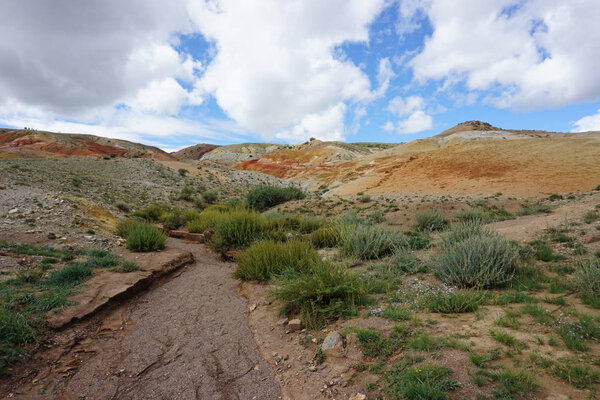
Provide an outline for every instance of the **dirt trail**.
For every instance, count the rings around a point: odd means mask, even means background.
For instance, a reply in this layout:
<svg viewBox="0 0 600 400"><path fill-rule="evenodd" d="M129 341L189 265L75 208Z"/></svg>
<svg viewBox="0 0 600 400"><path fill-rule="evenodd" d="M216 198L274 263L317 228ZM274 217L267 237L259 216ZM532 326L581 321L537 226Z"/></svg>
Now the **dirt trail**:
<svg viewBox="0 0 600 400"><path fill-rule="evenodd" d="M184 269L181 274L130 301L104 318L103 326L99 328L92 340L88 338L61 355L61 359L72 357L86 358L88 353L93 355L79 363L76 371L61 375L55 365L45 379L47 383L41 392L40 385L15 388L13 398L70 399L245 399L281 399L280 389L271 368L261 357L247 324L247 304L236 293L237 283L231 276L233 264L224 262L204 246L171 239L174 246L194 253L197 263Z"/></svg>

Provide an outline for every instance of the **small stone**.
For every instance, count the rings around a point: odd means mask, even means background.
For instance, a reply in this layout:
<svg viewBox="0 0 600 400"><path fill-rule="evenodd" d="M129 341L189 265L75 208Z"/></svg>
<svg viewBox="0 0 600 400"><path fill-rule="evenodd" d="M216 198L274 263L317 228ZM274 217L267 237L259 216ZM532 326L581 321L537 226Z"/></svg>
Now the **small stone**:
<svg viewBox="0 0 600 400"><path fill-rule="evenodd" d="M55 233L50 232L49 234L48 232L47 238L50 240L55 240L57 237Z"/></svg>
<svg viewBox="0 0 600 400"><path fill-rule="evenodd" d="M249 307L249 311L251 312L255 310L257 307L257 305L255 304L251 304Z"/></svg>
<svg viewBox="0 0 600 400"><path fill-rule="evenodd" d="M278 355L278 353L276 352L272 352L272 357L277 357Z"/></svg>
<svg viewBox="0 0 600 400"><path fill-rule="evenodd" d="M9 210L8 214L10 215L15 214L19 212L19 209L18 208L14 208L14 209Z"/></svg>
<svg viewBox="0 0 600 400"><path fill-rule="evenodd" d="M366 400L367 398L367 396L365 394L358 392L348 398L348 400Z"/></svg>
<svg viewBox="0 0 600 400"><path fill-rule="evenodd" d="M343 345L343 338L338 332L334 331L329 333L326 337L321 345L321 349L327 356L338 357L342 357L344 352Z"/></svg>
<svg viewBox="0 0 600 400"><path fill-rule="evenodd" d="M552 394L547 397L546 396L546 400L568 400L569 398L568 396L560 394Z"/></svg>
<svg viewBox="0 0 600 400"><path fill-rule="evenodd" d="M289 321L287 327L292 331L297 331L301 330L302 326L302 323L300 319L293 319Z"/></svg>
<svg viewBox="0 0 600 400"><path fill-rule="evenodd" d="M283 318L285 319L281 319L277 321L277 325L285 325L289 322L288 318Z"/></svg>
<svg viewBox="0 0 600 400"><path fill-rule="evenodd" d="M317 371L317 367L313 365L312 365L308 367L308 370L312 372L313 372Z"/></svg>

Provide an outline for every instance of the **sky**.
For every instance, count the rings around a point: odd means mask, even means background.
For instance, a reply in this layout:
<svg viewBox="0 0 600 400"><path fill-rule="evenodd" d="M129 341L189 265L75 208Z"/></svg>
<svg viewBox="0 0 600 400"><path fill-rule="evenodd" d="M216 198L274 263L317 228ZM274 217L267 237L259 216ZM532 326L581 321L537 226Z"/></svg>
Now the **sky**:
<svg viewBox="0 0 600 400"><path fill-rule="evenodd" d="M312 137L324 140L403 142L434 135L465 120L480 120L508 129L535 129L566 132L600 130L600 0L169 0L21 0L0 2L0 126L101 135L155 145L169 151L198 143L225 144L247 142L301 143Z"/></svg>

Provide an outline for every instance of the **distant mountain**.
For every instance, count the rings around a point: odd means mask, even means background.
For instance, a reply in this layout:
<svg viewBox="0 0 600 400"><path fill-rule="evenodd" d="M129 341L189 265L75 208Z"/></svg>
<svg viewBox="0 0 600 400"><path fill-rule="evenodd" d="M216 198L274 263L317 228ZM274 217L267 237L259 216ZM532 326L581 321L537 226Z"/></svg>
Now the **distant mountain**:
<svg viewBox="0 0 600 400"><path fill-rule="evenodd" d="M175 152L169 153L173 156L179 160L185 161L192 160L198 160L202 158L204 154L212 151L221 146L210 144L195 144L197 145L190 146Z"/></svg>
<svg viewBox="0 0 600 400"><path fill-rule="evenodd" d="M20 130L0 128L0 158L47 158L70 157L121 157L152 158L160 160L175 160L176 158L160 149L155 147L123 140L106 138L92 135L76 134L68 134L31 130Z"/></svg>

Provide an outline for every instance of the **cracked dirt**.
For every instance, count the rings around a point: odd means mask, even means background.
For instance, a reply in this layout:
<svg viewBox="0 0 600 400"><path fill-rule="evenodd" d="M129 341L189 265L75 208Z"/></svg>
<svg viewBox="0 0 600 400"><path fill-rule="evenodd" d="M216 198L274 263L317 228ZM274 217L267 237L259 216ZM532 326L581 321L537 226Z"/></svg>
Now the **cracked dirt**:
<svg viewBox="0 0 600 400"><path fill-rule="evenodd" d="M1 394L11 398L32 399L277 399L281 397L280 390L271 368L261 357L247 323L247 306L245 301L236 294L237 283L231 276L233 264L224 262L204 246L177 241L177 248L194 253L196 263L186 267L162 284L130 300L123 305L98 318L60 333L53 338L54 343L63 343L37 355L36 366L28 365L24 378L11 383L5 382Z"/></svg>

